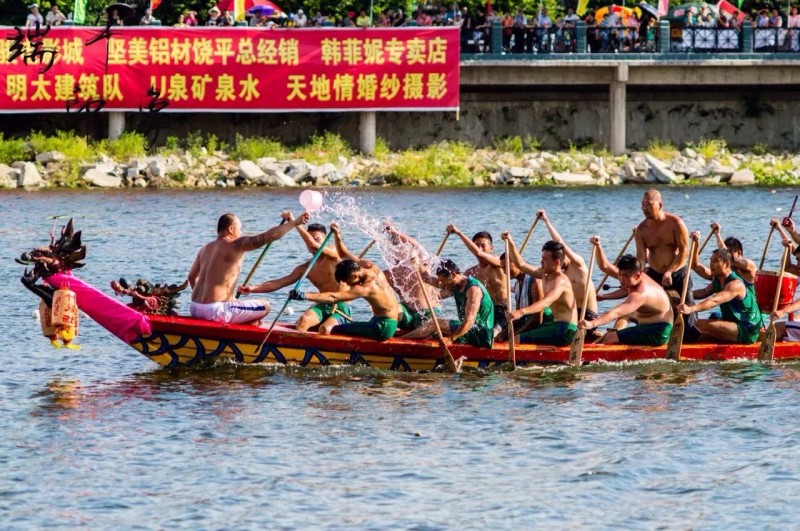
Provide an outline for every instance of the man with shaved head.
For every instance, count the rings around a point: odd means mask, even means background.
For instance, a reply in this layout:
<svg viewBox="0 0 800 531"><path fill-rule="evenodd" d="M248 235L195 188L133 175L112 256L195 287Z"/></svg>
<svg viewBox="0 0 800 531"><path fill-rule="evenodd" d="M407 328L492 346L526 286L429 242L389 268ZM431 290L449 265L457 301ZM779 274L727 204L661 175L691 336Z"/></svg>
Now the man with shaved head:
<svg viewBox="0 0 800 531"><path fill-rule="evenodd" d="M647 264L646 274L666 289L674 304L678 304L684 282L688 282L686 305L691 307L694 303L690 274L686 266L688 255L689 233L681 218L664 210L662 197L659 191L650 188L643 196L641 207L645 218L637 227L635 232L636 250L636 258L643 264ZM688 315L684 336L684 341L694 341L700 336L695 326L696 312Z"/></svg>

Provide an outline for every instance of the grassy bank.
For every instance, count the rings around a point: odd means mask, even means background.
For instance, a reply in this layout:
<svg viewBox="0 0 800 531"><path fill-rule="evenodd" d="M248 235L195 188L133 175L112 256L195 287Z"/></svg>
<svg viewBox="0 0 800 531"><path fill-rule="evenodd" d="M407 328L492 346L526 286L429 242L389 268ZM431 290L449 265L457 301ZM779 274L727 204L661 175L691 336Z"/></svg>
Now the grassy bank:
<svg viewBox="0 0 800 531"><path fill-rule="evenodd" d="M231 145L212 135L191 135L186 138L168 137L164 145L146 152L147 139L139 133L126 132L117 140L92 140L61 131L51 135L35 132L24 138L6 138L0 135L0 164L10 165L20 162L35 162L43 173L45 186L68 187L89 186L82 177L88 167L98 162L118 165L118 174L122 175L138 160L151 160L158 157L182 161L178 167L154 181L145 170L140 176L130 174L129 182L122 176L122 186L131 186L137 178L144 179L147 186L194 186L207 180L212 183L227 182L228 186L243 185L236 166L240 161L304 161L311 166L332 165L340 174L340 179L322 179L318 182L297 180L298 184L334 184L343 178L347 184L422 186L481 186L488 185L591 184L603 185L653 181L641 159L648 155L675 167L684 162L691 167L675 180L661 181L677 184L712 184L734 171L746 169L752 171L755 185L800 184L800 158L788 153L769 153L764 145L756 145L746 150L730 150L723 140L712 139L679 147L656 139L643 151L613 157L607 150L593 146L576 147L554 152L543 151L537 138L507 137L496 139L491 148L479 148L462 142L444 142L417 149L393 151L379 138L374 157L362 157L340 136L330 133L317 134L301 145L286 145L272 138L238 136ZM561 177L565 174L573 175L572 181ZM705 176L699 168L710 167ZM580 175L587 176L586 182L580 182ZM60 154L53 159L51 151Z"/></svg>

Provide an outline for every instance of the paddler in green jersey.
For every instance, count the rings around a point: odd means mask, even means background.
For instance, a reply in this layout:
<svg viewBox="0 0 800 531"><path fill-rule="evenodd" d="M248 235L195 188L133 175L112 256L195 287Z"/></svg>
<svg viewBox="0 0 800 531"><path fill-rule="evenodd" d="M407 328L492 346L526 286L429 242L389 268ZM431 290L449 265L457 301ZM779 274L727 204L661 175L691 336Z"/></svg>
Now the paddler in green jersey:
<svg viewBox="0 0 800 531"><path fill-rule="evenodd" d="M455 301L459 320L438 319L443 334L450 337L452 342L458 344L466 344L478 347L492 348L494 338L494 307L486 287L476 278L462 274L458 266L452 260L446 259L441 261L436 271L436 277L423 273L425 282L441 289L442 298L452 296ZM417 339L430 337L435 331L435 323L431 320L416 330L405 335L403 339Z"/></svg>
<svg viewBox="0 0 800 531"><path fill-rule="evenodd" d="M753 285L745 283L740 276L732 271L732 254L726 249L716 249L711 255L710 266L713 277L712 283L703 289L694 291L695 299L706 299L694 305L680 304L677 310L685 314L707 310L719 306L722 313L722 319L701 319L697 321L697 327L701 333L714 339L732 343L751 344L758 340L759 332L762 323Z"/></svg>
<svg viewBox="0 0 800 531"><path fill-rule="evenodd" d="M532 304L508 313L508 318L514 320L541 312L548 307L552 309L553 321L520 334L520 342L542 345L564 346L570 343L577 330L577 305L570 280L562 268L565 258L564 244L550 240L543 245L541 256L541 268L537 270L523 260L508 232L503 232L502 238L508 241L512 261L520 270L529 274L541 274L544 297Z"/></svg>
<svg viewBox="0 0 800 531"><path fill-rule="evenodd" d="M506 316L506 302L508 295L507 288L508 284L505 273L505 264L498 257L493 255L493 242L492 237L488 232L482 231L477 233L470 239L454 225L450 224L446 229L448 233L455 234L460 238L467 248L478 260L477 264L469 268L463 273L467 276L473 276L485 286L494 304L494 315L495 335L507 327Z"/></svg>

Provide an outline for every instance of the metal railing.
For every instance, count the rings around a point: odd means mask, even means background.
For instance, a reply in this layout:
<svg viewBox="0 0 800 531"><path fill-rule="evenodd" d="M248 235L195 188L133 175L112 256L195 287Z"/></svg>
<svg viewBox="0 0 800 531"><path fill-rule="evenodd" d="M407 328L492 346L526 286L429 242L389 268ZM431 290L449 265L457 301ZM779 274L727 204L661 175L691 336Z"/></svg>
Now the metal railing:
<svg viewBox="0 0 800 531"><path fill-rule="evenodd" d="M687 28L671 27L667 20L644 28L587 26L581 20L573 27L552 28L520 27L502 27L498 21L494 21L489 28L481 32L462 33L461 46L464 59L479 59L486 56L519 56L556 57L560 54L612 54L619 56L638 54L653 54L654 58L679 54L760 54L800 54L800 29L774 28L756 28L746 25L741 28Z"/></svg>
<svg viewBox="0 0 800 531"><path fill-rule="evenodd" d="M743 50L742 32L738 29L718 28L685 28L672 30L670 51L681 52L707 52L724 53L739 52Z"/></svg>

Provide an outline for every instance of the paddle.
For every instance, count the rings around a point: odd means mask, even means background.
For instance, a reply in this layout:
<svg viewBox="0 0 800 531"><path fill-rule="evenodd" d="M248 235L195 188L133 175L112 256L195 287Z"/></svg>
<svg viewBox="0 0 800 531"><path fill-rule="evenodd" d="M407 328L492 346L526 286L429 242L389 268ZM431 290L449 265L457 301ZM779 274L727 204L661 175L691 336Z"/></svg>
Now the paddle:
<svg viewBox="0 0 800 531"><path fill-rule="evenodd" d="M762 256L762 258L759 265L758 270L762 270L770 242L771 238L776 227L772 225L771 224L771 228L767 238L764 250Z"/></svg>
<svg viewBox="0 0 800 531"><path fill-rule="evenodd" d="M246 277L242 286L247 286L253 275L260 264L265 255L271 246L273 242L269 242L264 248L260 255L247 276ZM234 298L239 299L242 293L238 290ZM287 222L285 219L281 219L280 226Z"/></svg>
<svg viewBox="0 0 800 531"><path fill-rule="evenodd" d="M673 325L668 342L666 352L666 358L675 361L679 361L681 352L685 326L684 318L682 312L678 312L674 319ZM692 273L687 265L681 296L679 304L685 303L689 282L689 275ZM693 238L690 243L689 254L689 263L694 252L696 243Z"/></svg>
<svg viewBox="0 0 800 531"><path fill-rule="evenodd" d="M586 334L586 329L579 329L576 333L571 344L569 356L569 364L573 366L577 366L581 364L582 353ZM589 288L591 284L591 276L596 254L597 247L593 245L588 268L586 282L586 287L579 317L579 322L585 319L586 307L588 303Z"/></svg>
<svg viewBox="0 0 800 531"><path fill-rule="evenodd" d="M635 235L635 228L633 228L631 235L625 243L622 249L614 260L613 264L616 264L625 252L628 246L634 237ZM604 286L604 282L608 279L609 275L605 273L600 281L597 285L596 292L599 292L602 287Z"/></svg>
<svg viewBox="0 0 800 531"><path fill-rule="evenodd" d="M333 234L333 231L329 231L325 238L318 249L313 256L307 268L303 274L294 285L293 290L297 291L300 285L309 273L324 250L329 240ZM257 351L261 350L266 342L278 321L286 309L291 299L287 295L287 299L280 311L272 323L266 335L259 346Z"/></svg>
<svg viewBox="0 0 800 531"><path fill-rule="evenodd" d="M770 323L767 329L764 339L761 344L759 351L759 362L764 363L772 363L773 359L775 343L776 342L777 332L774 319L770 318ZM779 305L783 278L786 264L790 250L786 246L783 253L773 306L772 311L773 313L777 311Z"/></svg>
<svg viewBox="0 0 800 531"><path fill-rule="evenodd" d="M699 249L698 254L698 260L700 256L701 255L702 255L704 249L711 238L716 232L715 230L712 230L703 242ZM691 254L690 257L691 259Z"/></svg>
<svg viewBox="0 0 800 531"><path fill-rule="evenodd" d="M505 240L505 270L507 278L507 308L508 312L513 311L512 300L510 264L511 257L510 254L510 245L508 240ZM508 329L509 359L512 369L516 369L515 342L515 333L513 319L508 319Z"/></svg>
<svg viewBox="0 0 800 531"><path fill-rule="evenodd" d="M541 218L537 215L519 249L519 254L521 255L526 247L531 236L538 222Z"/></svg>
<svg viewBox="0 0 800 531"><path fill-rule="evenodd" d="M437 257L441 254L450 235L450 232L446 232L446 233L435 255Z"/></svg>
<svg viewBox="0 0 800 531"><path fill-rule="evenodd" d="M359 259L363 258L369 250L373 247L377 240L373 239L367 245L361 252L358 256Z"/></svg>
<svg viewBox="0 0 800 531"><path fill-rule="evenodd" d="M444 341L440 326L432 304L431 303L424 285L420 272L415 270L416 275L419 286L424 298L437 332L437 339L444 356L445 366L448 372L460 372L459 367L456 363L453 356Z"/></svg>
<svg viewBox="0 0 800 531"><path fill-rule="evenodd" d="M797 194L794 199L793 204L787 217L787 218L791 219L799 196Z"/></svg>

